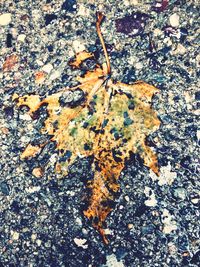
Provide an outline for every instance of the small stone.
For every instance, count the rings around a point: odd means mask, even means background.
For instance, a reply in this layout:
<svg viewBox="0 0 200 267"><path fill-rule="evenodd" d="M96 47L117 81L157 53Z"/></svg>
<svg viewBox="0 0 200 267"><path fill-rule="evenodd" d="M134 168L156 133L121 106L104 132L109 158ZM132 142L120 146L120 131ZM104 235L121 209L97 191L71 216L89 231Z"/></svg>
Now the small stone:
<svg viewBox="0 0 200 267"><path fill-rule="evenodd" d="M9 106L4 108L4 113L6 118L11 119L13 117L14 113L13 107Z"/></svg>
<svg viewBox="0 0 200 267"><path fill-rule="evenodd" d="M200 91L196 91L198 92L195 92L195 100L200 101Z"/></svg>
<svg viewBox="0 0 200 267"><path fill-rule="evenodd" d="M135 226L133 224L128 224L128 229L131 229Z"/></svg>
<svg viewBox="0 0 200 267"><path fill-rule="evenodd" d="M129 6L130 4L128 0L124 0L123 4L126 6Z"/></svg>
<svg viewBox="0 0 200 267"><path fill-rule="evenodd" d="M44 64L41 60L37 59L36 62L38 66L43 66Z"/></svg>
<svg viewBox="0 0 200 267"><path fill-rule="evenodd" d="M156 28L153 32L154 36L158 37L156 36L160 36L164 33L158 28Z"/></svg>
<svg viewBox="0 0 200 267"><path fill-rule="evenodd" d="M80 3L79 8L77 15L82 16L89 16L89 9L87 9L82 3L81 5Z"/></svg>
<svg viewBox="0 0 200 267"><path fill-rule="evenodd" d="M49 161L52 163L50 164L55 164L57 160L58 155L56 154L58 153L53 153L55 154L52 154L50 158L49 157Z"/></svg>
<svg viewBox="0 0 200 267"><path fill-rule="evenodd" d="M9 185L5 182L1 182L0 185L0 190L4 195L8 196L10 193L10 189Z"/></svg>
<svg viewBox="0 0 200 267"><path fill-rule="evenodd" d="M1 127L3 128L0 128L1 132L6 135L9 133L9 129L5 127Z"/></svg>
<svg viewBox="0 0 200 267"><path fill-rule="evenodd" d="M177 52L181 55L185 54L187 51L187 50L183 45L179 44L178 44L177 48Z"/></svg>
<svg viewBox="0 0 200 267"><path fill-rule="evenodd" d="M52 204L52 203L49 198L45 198L45 201L50 208Z"/></svg>
<svg viewBox="0 0 200 267"><path fill-rule="evenodd" d="M23 42L25 41L26 35L24 34L20 34L17 39L18 41Z"/></svg>
<svg viewBox="0 0 200 267"><path fill-rule="evenodd" d="M7 48L11 48L12 46L12 41L13 37L12 34L8 33L6 39L6 44Z"/></svg>
<svg viewBox="0 0 200 267"><path fill-rule="evenodd" d="M118 261L116 256L115 254L111 254L111 255L106 256L106 261L107 259L106 266L109 267L125 267L122 261Z"/></svg>
<svg viewBox="0 0 200 267"><path fill-rule="evenodd" d="M65 91L67 92L63 92L59 99L60 105L63 106L64 106L73 101L74 97L72 92L70 91Z"/></svg>
<svg viewBox="0 0 200 267"><path fill-rule="evenodd" d="M113 232L109 229L107 227L105 230L104 228L105 235L111 235L112 233Z"/></svg>
<svg viewBox="0 0 200 267"><path fill-rule="evenodd" d="M75 56L75 54L73 50L71 49L69 49L68 54L69 57L71 58Z"/></svg>
<svg viewBox="0 0 200 267"><path fill-rule="evenodd" d="M176 254L178 249L177 249L176 245L172 242L169 242L168 245L168 250L171 255L175 255Z"/></svg>
<svg viewBox="0 0 200 267"><path fill-rule="evenodd" d="M38 178L42 177L43 173L43 171L39 166L38 168L34 168L32 172L33 175Z"/></svg>
<svg viewBox="0 0 200 267"><path fill-rule="evenodd" d="M147 14L139 12L135 12L128 16L118 19L115 20L116 30L118 32L123 33L127 35L131 34L132 36L137 35L143 32L145 27L146 21L148 20L149 16Z"/></svg>
<svg viewBox="0 0 200 267"><path fill-rule="evenodd" d="M75 102L83 100L84 96L84 94L82 90L78 89L76 89L73 93L73 101Z"/></svg>
<svg viewBox="0 0 200 267"><path fill-rule="evenodd" d="M61 78L63 84L67 83L69 79L69 76L67 74L63 74Z"/></svg>
<svg viewBox="0 0 200 267"><path fill-rule="evenodd" d="M159 186L166 185L171 185L177 177L177 176L176 172L172 172L171 169L171 165L169 161L167 166L162 166L160 169L160 174L159 178L151 169L150 172L150 176L153 181L154 181L158 180L158 184Z"/></svg>
<svg viewBox="0 0 200 267"><path fill-rule="evenodd" d="M33 9L32 12L32 18L34 22L39 22L37 21L41 20L41 13L39 9Z"/></svg>
<svg viewBox="0 0 200 267"><path fill-rule="evenodd" d="M82 41L79 40L75 40L75 42L74 40L72 45L76 53L84 51L86 49L84 44L80 42Z"/></svg>
<svg viewBox="0 0 200 267"><path fill-rule="evenodd" d="M61 74L60 71L57 70L53 72L52 73L49 78L50 80L54 80L60 77Z"/></svg>
<svg viewBox="0 0 200 267"><path fill-rule="evenodd" d="M166 45L165 49L166 48L167 48L165 53L168 52L168 46L169 48L172 44L172 40L168 37L166 37L163 41Z"/></svg>
<svg viewBox="0 0 200 267"><path fill-rule="evenodd" d="M129 196L126 196L124 197L127 202L131 201L130 200Z"/></svg>
<svg viewBox="0 0 200 267"><path fill-rule="evenodd" d="M40 191L41 187L39 186L30 186L30 187L25 189L27 193L34 193Z"/></svg>
<svg viewBox="0 0 200 267"><path fill-rule="evenodd" d="M37 238L36 243L38 246L41 246L42 242L39 238L38 240Z"/></svg>
<svg viewBox="0 0 200 267"><path fill-rule="evenodd" d="M197 205L200 200L199 198L193 198L192 197L191 202L196 205L196 203Z"/></svg>
<svg viewBox="0 0 200 267"><path fill-rule="evenodd" d="M50 73L51 72L53 68L52 64L48 63L49 64L44 65L42 68L43 71L47 73Z"/></svg>
<svg viewBox="0 0 200 267"><path fill-rule="evenodd" d="M163 233L168 234L169 234L173 231L177 230L177 224L175 220L174 221L174 216L170 214L168 210L166 208L165 210L164 208L163 213L161 216L161 220L164 225L163 229Z"/></svg>
<svg viewBox="0 0 200 267"><path fill-rule="evenodd" d="M18 56L14 54L8 56L3 64L3 71L11 71L15 66L18 62Z"/></svg>
<svg viewBox="0 0 200 267"><path fill-rule="evenodd" d="M57 19L57 15L53 14L46 14L45 17L45 25L49 25L52 21Z"/></svg>
<svg viewBox="0 0 200 267"><path fill-rule="evenodd" d="M28 121L32 121L32 119L30 115L28 114L20 114L19 116L20 120Z"/></svg>
<svg viewBox="0 0 200 267"><path fill-rule="evenodd" d="M175 13L171 15L169 19L170 25L173 27L178 27L179 25L179 15Z"/></svg>
<svg viewBox="0 0 200 267"><path fill-rule="evenodd" d="M65 193L71 196L75 196L75 192L73 191L68 191Z"/></svg>
<svg viewBox="0 0 200 267"><path fill-rule="evenodd" d="M143 64L141 62L137 62L135 65L135 68L138 69L142 69L143 68Z"/></svg>
<svg viewBox="0 0 200 267"><path fill-rule="evenodd" d="M32 241L35 241L37 237L37 234L32 234L31 237Z"/></svg>
<svg viewBox="0 0 200 267"><path fill-rule="evenodd" d="M155 228L155 226L151 224L150 225L146 225L142 227L142 233L145 234L152 234Z"/></svg>
<svg viewBox="0 0 200 267"><path fill-rule="evenodd" d="M65 10L70 12L74 12L76 9L76 0L68 0L64 1L61 8L63 9L61 10Z"/></svg>
<svg viewBox="0 0 200 267"><path fill-rule="evenodd" d="M170 1L167 0L163 0L160 2L161 1L156 1L155 5L152 6L152 10L153 10L158 13L160 13L166 10L168 6L168 2Z"/></svg>
<svg viewBox="0 0 200 267"><path fill-rule="evenodd" d="M186 196L187 196L186 191L184 188L178 188L174 189L174 190L173 194L175 198L182 200L185 200Z"/></svg>
<svg viewBox="0 0 200 267"><path fill-rule="evenodd" d="M0 16L0 25L4 26L8 25L11 21L12 17L11 18L11 13L5 13L1 15Z"/></svg>
<svg viewBox="0 0 200 267"><path fill-rule="evenodd" d="M151 207L153 207L157 205L157 201L155 195L153 191L150 187L146 186L145 187L144 192L146 196L148 199L144 202L146 206Z"/></svg>
<svg viewBox="0 0 200 267"><path fill-rule="evenodd" d="M88 230L84 228L82 228L82 232L85 236L86 235L88 234Z"/></svg>
<svg viewBox="0 0 200 267"><path fill-rule="evenodd" d="M19 239L19 233L15 231L14 230L11 234L12 236L12 240L16 240L15 241Z"/></svg>
<svg viewBox="0 0 200 267"><path fill-rule="evenodd" d="M80 226L82 225L82 222L80 218L76 218L75 223Z"/></svg>
<svg viewBox="0 0 200 267"><path fill-rule="evenodd" d="M53 52L53 48L54 50L53 45L49 45L48 47L47 45L47 48L49 52Z"/></svg>
<svg viewBox="0 0 200 267"><path fill-rule="evenodd" d="M30 142L30 138L26 136L22 136L20 139L22 144L25 143L26 143Z"/></svg>
<svg viewBox="0 0 200 267"><path fill-rule="evenodd" d="M75 244L79 247L81 247L85 249L88 248L88 245L84 243L88 242L87 241L86 239L76 238L74 238L74 240Z"/></svg>
<svg viewBox="0 0 200 267"><path fill-rule="evenodd" d="M183 45L179 44L178 44L175 50L170 53L173 55L178 55L176 54L184 55L187 51L185 47Z"/></svg>
<svg viewBox="0 0 200 267"><path fill-rule="evenodd" d="M43 71L39 71L34 74L35 78L35 80L36 84L40 85L41 84L44 82L45 78L45 73Z"/></svg>

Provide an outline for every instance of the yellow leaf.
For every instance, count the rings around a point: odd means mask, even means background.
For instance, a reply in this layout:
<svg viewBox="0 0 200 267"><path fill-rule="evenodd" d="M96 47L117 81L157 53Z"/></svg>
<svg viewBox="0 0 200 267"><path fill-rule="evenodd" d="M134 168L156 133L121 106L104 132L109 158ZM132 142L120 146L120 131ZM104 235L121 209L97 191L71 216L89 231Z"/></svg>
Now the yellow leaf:
<svg viewBox="0 0 200 267"><path fill-rule="evenodd" d="M32 146L30 143L23 152L20 157L22 159L28 158L30 157L34 157L40 152L41 148L38 146Z"/></svg>
<svg viewBox="0 0 200 267"><path fill-rule="evenodd" d="M93 56L93 54L86 51L82 51L76 54L76 58L75 60L70 62L69 65L70 65L75 68L79 68L82 62L87 59L90 58L94 57Z"/></svg>
<svg viewBox="0 0 200 267"><path fill-rule="evenodd" d="M37 111L42 105L46 105L48 116L44 123L44 127L41 132L46 133L52 136L50 141L56 143L60 158L66 158L64 162L57 161L55 170L66 175L69 167L77 157L85 157L92 156L93 160L92 167L94 171L94 178L86 185L90 190L89 205L83 214L92 221L93 226L99 231L102 236L105 243L109 243L104 231L104 223L108 215L113 208L114 197L119 188L118 180L127 160L129 159L131 152L139 154L143 160L144 164L158 175L159 171L157 161L157 157L150 147L146 145L146 137L159 128L160 122L155 111L151 107L152 96L159 91L155 87L144 82L140 81L130 85L119 82L114 83L110 76L111 70L108 56L106 54L106 63L101 66L97 63L95 69L91 71L87 71L85 75L77 78L80 84L73 88L66 88L59 92L48 96L42 100L36 95L17 97L13 98L18 100L17 106L27 105L30 109L30 113ZM82 90L85 99L79 105L71 106L63 101L68 93L73 93L74 90ZM82 62L93 55L84 51L76 56L76 61L69 63L75 67L79 67ZM26 158L30 156L34 156L39 152L29 145L22 154L20 158ZM103 19L99 14L97 24L97 32L101 41L105 53L107 53L102 37L99 24Z"/></svg>
<svg viewBox="0 0 200 267"><path fill-rule="evenodd" d="M37 110L38 110L40 103L40 97L37 95L26 95L22 97L17 97L17 94L16 94L12 97L14 98L12 99L17 101L17 105L18 107L22 106L26 106L29 107L29 111L31 114Z"/></svg>

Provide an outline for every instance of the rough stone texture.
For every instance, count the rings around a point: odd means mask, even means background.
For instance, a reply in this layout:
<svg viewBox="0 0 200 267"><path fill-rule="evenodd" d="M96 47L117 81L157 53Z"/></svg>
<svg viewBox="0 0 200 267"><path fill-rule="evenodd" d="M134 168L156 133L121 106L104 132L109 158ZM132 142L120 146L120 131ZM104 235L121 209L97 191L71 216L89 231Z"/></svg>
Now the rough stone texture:
<svg viewBox="0 0 200 267"><path fill-rule="evenodd" d="M199 199L198 162L199 132L197 128L199 101L198 82L200 58L197 50L198 22L199 15L198 1L171 1L162 8L155 8L157 1L121 1L117 0L107 1L80 0L61 1L51 0L20 1L2 0L0 6L0 15L11 14L11 22L0 22L0 106L2 111L0 115L1 149L0 172L0 266L85 266L89 267L98 266L152 266L199 266L200 259L199 244ZM85 182L91 174L90 159L78 159L71 169L68 177L59 180L53 167L56 158L55 147L49 143L36 159L21 161L19 157L25 146L30 142L37 144L50 137L40 135L39 130L46 116L45 109L41 110L42 115L33 121L27 113L26 108L17 109L12 100L13 93L23 94L32 93L43 95L55 92L66 86L76 85L74 78L79 72L71 69L67 64L77 49L84 47L98 55L100 61L104 60L101 47L94 26L96 10L102 10L107 16L102 28L111 60L113 78L128 83L138 80L143 80L158 87L161 92L153 99L153 106L157 111L162 122L160 129L147 139L150 145L154 147L159 159L159 165L162 170L162 177L158 181L143 164L137 155L128 161L120 179L121 188L114 210L107 219L107 231L110 235L110 244L106 247L102 242L101 238L82 214L85 194ZM137 12L149 15L145 22L137 23L142 29L138 35L117 32L115 20L129 16ZM18 60L10 70L3 71L3 64L10 55L17 55ZM40 84L35 83L35 72L45 70L45 80ZM44 177L35 177L32 172L34 168L44 169ZM170 25L170 18L174 13L179 19L178 23Z"/></svg>

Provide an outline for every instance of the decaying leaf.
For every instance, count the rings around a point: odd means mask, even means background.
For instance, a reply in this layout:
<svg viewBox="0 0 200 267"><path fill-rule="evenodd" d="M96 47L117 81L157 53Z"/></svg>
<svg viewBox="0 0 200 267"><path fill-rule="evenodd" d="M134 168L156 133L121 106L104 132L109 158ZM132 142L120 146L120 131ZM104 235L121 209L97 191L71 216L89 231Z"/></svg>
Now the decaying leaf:
<svg viewBox="0 0 200 267"><path fill-rule="evenodd" d="M3 64L3 69L4 73L6 71L11 71L13 68L18 62L18 56L14 54L13 54L9 56L8 56Z"/></svg>
<svg viewBox="0 0 200 267"><path fill-rule="evenodd" d="M27 158L34 157L38 154L39 154L39 153L41 149L39 146L34 146L30 144L29 144L21 155L20 158L23 159Z"/></svg>
<svg viewBox="0 0 200 267"><path fill-rule="evenodd" d="M93 57L93 54L86 51L82 51L76 54L76 59L68 64L75 68L78 68L84 60L88 59L89 58Z"/></svg>
<svg viewBox="0 0 200 267"><path fill-rule="evenodd" d="M142 81L130 85L119 82L114 83L110 77L111 71L110 64L106 49L100 29L100 25L103 18L102 14L98 12L97 27L97 31L103 47L106 59L106 64L101 65L97 64L95 70L91 71L87 71L85 75L77 78L79 85L75 87L62 90L43 99L37 95L27 95L20 97L16 95L13 97L18 101L17 106L27 105L30 109L29 111L32 116L41 106L46 105L48 116L41 131L43 133L47 133L52 136L51 141L56 143L60 158L65 158L65 161L58 160L56 164L56 170L66 175L68 171L68 167L72 164L78 156L84 157L93 156L93 160L92 167L94 171L94 177L87 185L91 192L88 208L83 212L87 218L91 219L93 225L101 234L105 243L108 243L103 227L106 218L112 209L115 194L119 189L118 179L127 159L129 158L131 152L138 153L148 167L158 175L159 172L155 153L147 146L145 141L147 136L159 128L160 122L155 112L151 107L151 101L152 97L158 90L154 87ZM84 95L84 100L79 105L71 106L64 101L66 95L76 90L81 90ZM75 61L71 62L71 66L78 68L84 60L94 56L84 51L77 55ZM30 146L28 146L22 154L21 158L25 158L30 156Z"/></svg>

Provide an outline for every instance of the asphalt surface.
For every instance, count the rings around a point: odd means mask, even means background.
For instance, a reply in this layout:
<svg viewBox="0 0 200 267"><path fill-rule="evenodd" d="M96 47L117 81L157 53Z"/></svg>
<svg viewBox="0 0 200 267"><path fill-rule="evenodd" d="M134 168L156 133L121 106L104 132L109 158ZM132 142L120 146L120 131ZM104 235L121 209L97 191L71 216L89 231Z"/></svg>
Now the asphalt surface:
<svg viewBox="0 0 200 267"><path fill-rule="evenodd" d="M6 267L19 266L62 267L66 266L95 267L162 267L199 266L200 261L199 240L199 192L200 187L198 178L199 158L199 137L198 122L200 94L198 81L200 58L198 53L199 17L198 1L162 1L162 5L153 0L147 1L132 0L128 1L80 1L71 0L67 1L34 1L0 0L0 7L0 135L1 139L0 178L0 266ZM140 79L157 87L160 91L153 99L153 108L157 111L161 124L160 129L148 137L148 142L157 154L161 174L158 179L142 162L138 155L134 155L127 163L120 177L120 191L116 199L115 208L105 221L110 244L105 246L100 236L83 215L84 199L86 195L85 182L91 174L91 159L77 159L71 168L68 177L60 177L54 170L54 162L56 155L54 144L50 142L36 158L22 161L19 156L30 141L36 144L50 137L41 135L40 130L45 119L45 110L35 121L28 115L26 107L18 109L12 99L14 93L21 95L29 93L49 95L67 86L76 86L75 77L80 74L80 70L72 70L67 63L77 52L86 49L95 53L100 62L104 61L102 49L95 30L96 11L102 11L106 17L102 28L111 63L113 79L130 84ZM39 71L45 72L45 78L40 84L36 83L35 73ZM36 168L41 168L44 172L41 177L32 170ZM5 62L11 56L15 64L5 66Z"/></svg>

